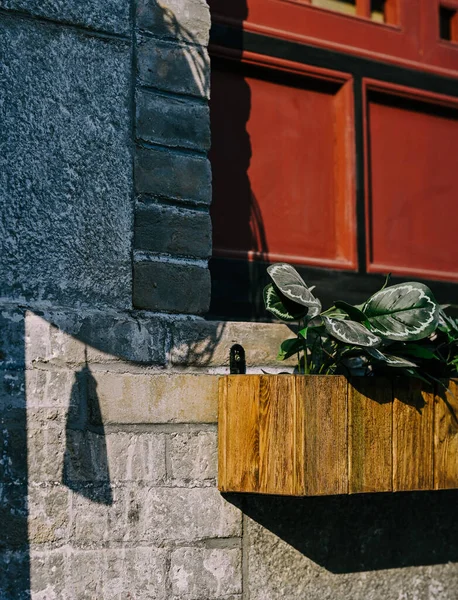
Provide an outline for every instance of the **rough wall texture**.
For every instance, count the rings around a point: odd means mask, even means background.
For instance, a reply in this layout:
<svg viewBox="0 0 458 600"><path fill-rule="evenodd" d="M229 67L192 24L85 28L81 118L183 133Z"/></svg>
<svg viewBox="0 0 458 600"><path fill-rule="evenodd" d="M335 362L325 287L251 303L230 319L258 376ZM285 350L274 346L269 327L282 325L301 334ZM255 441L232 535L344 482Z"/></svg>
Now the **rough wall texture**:
<svg viewBox="0 0 458 600"><path fill-rule="evenodd" d="M458 586L456 504L455 492L337 499L222 498L217 491L217 374L227 372L229 347L236 342L245 346L249 371L279 370L274 359L279 341L290 334L285 326L207 322L196 316L207 309L209 297L210 191L208 94L209 66L207 52L209 15L205 0L150 0L97 2L0 0L2 76L1 220L0 393L0 600L158 599L177 600L349 600L455 600Z"/></svg>

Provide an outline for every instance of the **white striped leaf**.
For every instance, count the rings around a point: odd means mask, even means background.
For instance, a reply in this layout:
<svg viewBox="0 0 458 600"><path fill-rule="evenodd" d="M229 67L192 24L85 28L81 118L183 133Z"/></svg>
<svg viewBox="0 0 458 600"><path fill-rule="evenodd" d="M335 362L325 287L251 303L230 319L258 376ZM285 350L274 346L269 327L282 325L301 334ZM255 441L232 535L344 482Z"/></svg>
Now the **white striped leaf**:
<svg viewBox="0 0 458 600"><path fill-rule="evenodd" d="M363 325L353 321L338 319L334 319L324 316L323 317L323 322L328 333L340 341L349 344L366 347L373 347L377 346L381 343L382 339L370 331Z"/></svg>
<svg viewBox="0 0 458 600"><path fill-rule="evenodd" d="M438 324L439 318L439 306L436 302L429 288L421 283L409 282L388 287L374 294L366 303L363 310L365 314L373 332L387 339L402 341L413 341L425 338L434 332Z"/></svg>
<svg viewBox="0 0 458 600"><path fill-rule="evenodd" d="M285 321L296 321L304 317L307 313L307 308L303 306L290 301L278 292L274 285L268 284L264 289L263 295L266 309L276 316L278 318Z"/></svg>
<svg viewBox="0 0 458 600"><path fill-rule="evenodd" d="M370 355L379 360L383 362L390 366L397 367L415 368L419 366L412 362L407 359L390 354L383 353L378 350L374 348L368 348L367 351Z"/></svg>
<svg viewBox="0 0 458 600"><path fill-rule="evenodd" d="M311 319L320 314L322 306L319 300L315 298L295 268L288 264L284 263L277 263L268 267L267 271L277 288L290 300L308 308L308 317Z"/></svg>

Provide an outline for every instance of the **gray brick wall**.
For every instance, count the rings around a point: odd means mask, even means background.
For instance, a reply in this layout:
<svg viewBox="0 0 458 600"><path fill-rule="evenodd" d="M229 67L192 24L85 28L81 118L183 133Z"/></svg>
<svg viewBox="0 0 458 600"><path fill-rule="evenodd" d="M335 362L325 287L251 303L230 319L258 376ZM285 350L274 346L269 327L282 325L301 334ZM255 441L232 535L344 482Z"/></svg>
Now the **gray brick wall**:
<svg viewBox="0 0 458 600"><path fill-rule="evenodd" d="M209 10L204 0L191 0L187 2L141 0L137 5L136 17L137 61L135 184L136 193L134 249L141 252L134 253L133 303L136 308L175 313L203 314L208 310L210 298L210 280L207 261L211 253L211 224L208 211L211 195L211 175L207 154L210 144L209 111L208 107L209 87L209 60L206 48L209 29Z"/></svg>

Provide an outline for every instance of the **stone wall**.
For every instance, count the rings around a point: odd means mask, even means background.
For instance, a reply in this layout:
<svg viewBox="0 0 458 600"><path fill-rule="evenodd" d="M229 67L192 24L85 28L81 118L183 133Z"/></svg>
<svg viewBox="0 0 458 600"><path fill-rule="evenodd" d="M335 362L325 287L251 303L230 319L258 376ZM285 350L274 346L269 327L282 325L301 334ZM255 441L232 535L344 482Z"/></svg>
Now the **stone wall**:
<svg viewBox="0 0 458 600"><path fill-rule="evenodd" d="M210 292L207 260L210 253L210 169L206 155L209 145L209 65L207 52L209 15L205 0L111 0L103 2L0 0L2 101L0 262L0 523L0 600L158 599L177 600L267 600L286 599L455 600L458 580L454 492L340 499L223 498L217 491L217 375L228 371L229 349L234 342L244 345L249 372L278 371L275 356L279 341L291 333L281 325L210 322L199 316L207 310Z"/></svg>

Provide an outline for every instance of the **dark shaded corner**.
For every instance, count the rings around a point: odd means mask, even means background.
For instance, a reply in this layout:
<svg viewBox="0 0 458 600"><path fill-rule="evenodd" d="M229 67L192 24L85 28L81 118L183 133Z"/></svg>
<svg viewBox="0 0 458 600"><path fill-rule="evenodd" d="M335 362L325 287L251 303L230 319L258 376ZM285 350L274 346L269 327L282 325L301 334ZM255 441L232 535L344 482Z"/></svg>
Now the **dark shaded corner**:
<svg viewBox="0 0 458 600"><path fill-rule="evenodd" d="M455 515L458 498L458 489L445 491L369 494L300 498L255 495L225 494L225 499L241 509L245 514L316 563L334 573L347 573L425 565L443 564L458 561L458 522Z"/></svg>
<svg viewBox="0 0 458 600"><path fill-rule="evenodd" d="M24 318L20 311L10 313L6 311L0 315L0 418L1 422L0 447L0 597L12 600L22 600L30 597L30 546L28 528L29 505L28 498L28 485L27 414L25 357L24 346Z"/></svg>

